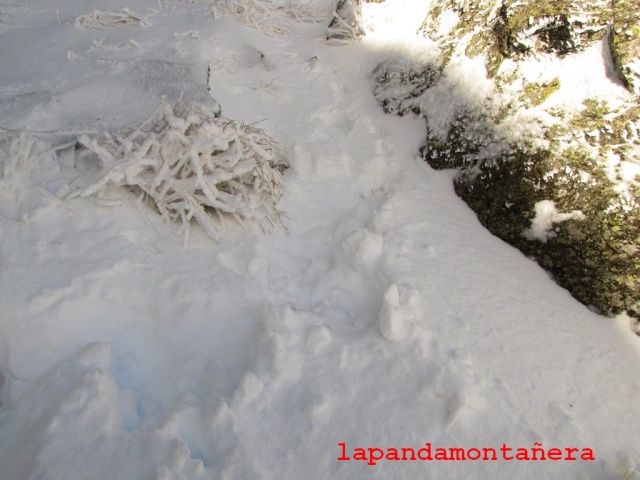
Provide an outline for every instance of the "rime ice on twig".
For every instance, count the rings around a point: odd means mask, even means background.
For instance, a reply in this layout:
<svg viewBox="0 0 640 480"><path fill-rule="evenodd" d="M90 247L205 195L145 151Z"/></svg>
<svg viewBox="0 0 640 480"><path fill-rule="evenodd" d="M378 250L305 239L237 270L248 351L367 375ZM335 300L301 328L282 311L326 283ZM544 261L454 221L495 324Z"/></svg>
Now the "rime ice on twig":
<svg viewBox="0 0 640 480"><path fill-rule="evenodd" d="M364 33L362 25L362 14L360 1L354 0L337 0L334 7L333 14L333 18L329 25L327 39L330 40L341 40L356 39L362 37Z"/></svg>
<svg viewBox="0 0 640 480"><path fill-rule="evenodd" d="M308 4L295 2L287 3L280 0L217 0L215 6L220 11L234 16L244 25L255 29L271 37L280 37L288 35L292 32L283 24L283 20L289 19L299 23L313 23L317 21L318 15Z"/></svg>
<svg viewBox="0 0 640 480"><path fill-rule="evenodd" d="M172 108L164 97L160 107L142 124L118 135L106 133L98 137L80 136L79 142L100 158L104 172L99 180L74 196L88 197L97 194L108 185L128 186L148 199L167 222L175 227L175 232L188 240L191 219L195 219L210 237L216 240L225 228L225 217L232 217L242 225L248 220L256 221L264 228L280 217L277 204L283 192L283 179L281 173L285 167L273 140L260 129L235 121L218 117L216 112L201 105L180 101Z"/></svg>
<svg viewBox="0 0 640 480"><path fill-rule="evenodd" d="M133 25L142 26L148 25L144 19L127 8L123 8L121 12L107 12L102 10L96 9L89 13L76 17L74 24L76 28L99 30L112 27Z"/></svg>

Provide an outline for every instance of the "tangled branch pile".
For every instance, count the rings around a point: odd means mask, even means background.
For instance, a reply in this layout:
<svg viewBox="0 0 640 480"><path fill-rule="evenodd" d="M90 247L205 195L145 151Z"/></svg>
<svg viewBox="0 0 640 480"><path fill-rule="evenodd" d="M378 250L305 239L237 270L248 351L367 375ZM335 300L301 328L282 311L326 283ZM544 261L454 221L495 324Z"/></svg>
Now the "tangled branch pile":
<svg viewBox="0 0 640 480"><path fill-rule="evenodd" d="M108 185L127 186L152 204L178 235L182 235L187 243L191 220L195 219L210 237L218 240L220 232L226 228L225 217L232 217L244 226L246 220L252 220L264 227L273 226L280 216L277 204L282 195L284 182L281 173L286 167L279 155L273 140L258 128L218 117L216 112L201 105L180 101L172 108L164 97L161 106L144 122L132 131L115 136L107 133L95 138L84 135L79 138L79 142L100 158L104 173L97 182L75 195L85 197L99 193Z"/></svg>
<svg viewBox="0 0 640 480"><path fill-rule="evenodd" d="M95 30L100 30L113 27L134 25L141 26L147 25L144 19L127 8L123 8L121 12L107 12L96 8L92 12L76 17L74 24L76 28Z"/></svg>
<svg viewBox="0 0 640 480"><path fill-rule="evenodd" d="M318 15L308 4L295 2L285 3L280 0L217 0L215 9L234 16L244 25L255 29L271 37L282 37L292 33L284 24L284 20L288 19L300 23L308 24L317 22Z"/></svg>

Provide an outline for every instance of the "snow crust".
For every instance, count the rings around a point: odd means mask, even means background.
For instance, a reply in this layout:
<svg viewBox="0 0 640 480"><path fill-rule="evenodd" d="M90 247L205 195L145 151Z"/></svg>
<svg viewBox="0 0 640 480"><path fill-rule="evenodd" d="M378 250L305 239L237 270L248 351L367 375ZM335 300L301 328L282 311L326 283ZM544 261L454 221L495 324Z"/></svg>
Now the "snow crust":
<svg viewBox="0 0 640 480"><path fill-rule="evenodd" d="M274 38L209 2L117 0L99 5L76 0L0 4L0 454L0 477L4 480L43 479L363 479L367 478L626 479L640 476L639 344L625 317L605 320L574 300L531 261L484 230L473 213L453 192L449 172L434 172L415 155L426 131L423 119L384 116L369 91L368 74L377 63L412 42L371 37L340 47L324 42L332 7L328 0L310 2L317 22L300 23L280 9L273 17L288 30ZM163 95L175 100L182 93L186 101L221 105L223 117L258 125L279 144L287 161L283 226L266 235L258 228L231 226L217 243L194 227L187 247L154 212L141 206L130 192L114 187L96 199L67 197L95 182L100 172L98 159L76 154L76 136L86 132L116 131L149 117ZM426 441L441 447L588 447L594 451L595 461L383 461L372 467L362 460L338 461L340 441L352 448L423 447ZM97 7L115 14L130 8L145 24L109 25L100 31L74 27ZM451 85L472 95L484 95L485 84L473 82L474 64L450 70ZM544 238L559 213L542 203L537 233ZM422 3L386 0L384 31L393 32L393 8ZM420 52L426 49L424 38L414 45Z"/></svg>

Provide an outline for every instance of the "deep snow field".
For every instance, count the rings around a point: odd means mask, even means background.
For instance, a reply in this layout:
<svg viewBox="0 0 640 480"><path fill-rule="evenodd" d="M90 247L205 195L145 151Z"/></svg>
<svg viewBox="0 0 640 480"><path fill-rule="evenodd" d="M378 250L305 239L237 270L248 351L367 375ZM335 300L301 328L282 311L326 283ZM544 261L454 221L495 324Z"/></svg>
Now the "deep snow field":
<svg viewBox="0 0 640 480"><path fill-rule="evenodd" d="M607 319L591 312L558 286L531 260L487 232L453 190L450 172L435 172L415 155L426 132L422 119L384 115L370 93L368 75L380 60L397 54L434 55L432 43L415 35L429 2L404 0L365 5L371 32L358 42L326 42L332 2L319 0L298 11L300 21L291 20L285 8L260 16L260 29L243 24L223 4L192 0L1 0L0 5L0 327L0 479L421 479L640 479L640 339L631 332L628 318ZM99 162L75 153L75 140L80 131L115 131L146 119L165 95L174 103L182 92L187 99L221 107L223 116L259 126L277 141L287 162L282 224L266 233L256 226L231 226L217 243L194 226L187 247L158 216L124 189L112 188L103 199L64 197L99 177ZM427 442L435 448L497 449L499 460L358 460L361 447L369 459L390 448L423 448ZM127 6L141 21L94 30L83 16L93 11L120 12ZM561 448L563 460L505 460L499 448L513 448ZM477 80L458 69L460 89L473 93ZM33 132L31 150L17 140L24 129ZM579 448L577 460L564 460L565 448ZM580 459L583 448L592 451L595 460Z"/></svg>

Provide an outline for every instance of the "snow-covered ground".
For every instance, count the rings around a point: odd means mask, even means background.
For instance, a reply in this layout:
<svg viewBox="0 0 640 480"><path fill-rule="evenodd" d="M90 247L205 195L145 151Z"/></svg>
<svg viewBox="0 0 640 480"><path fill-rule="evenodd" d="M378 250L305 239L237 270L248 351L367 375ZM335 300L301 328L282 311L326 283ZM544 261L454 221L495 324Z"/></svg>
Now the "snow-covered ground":
<svg viewBox="0 0 640 480"><path fill-rule="evenodd" d="M428 55L432 44L411 36L425 9L418 1L386 0L377 33L344 46L324 41L332 3L320 0L296 11L299 23L269 1L271 15L249 16L260 4L248 0L233 16L234 2L126 0L11 0L0 2L0 127L2 174L0 178L0 479L419 479L640 479L640 343L625 318L607 319L594 314L559 287L532 261L488 233L453 191L450 172L435 172L415 156L425 133L423 120L385 116L370 93L368 75L380 60L407 50ZM138 204L129 192L112 188L103 200L64 197L99 176L97 160L75 154L78 131L115 131L146 119L165 95L174 102L182 92L187 100L222 106L223 116L257 124L277 141L288 163L282 223L271 232L234 226L216 243L195 227L186 249L154 212ZM119 15L133 24L89 29L97 23L94 8ZM437 448L463 448L467 460L436 460ZM547 460L507 460L516 454L540 457L541 448ZM29 156L28 137L16 142L21 130L35 131ZM259 29L240 23L241 17L259 19ZM474 460L477 452L490 458L494 448L498 460ZM376 17L367 11L369 28Z"/></svg>

